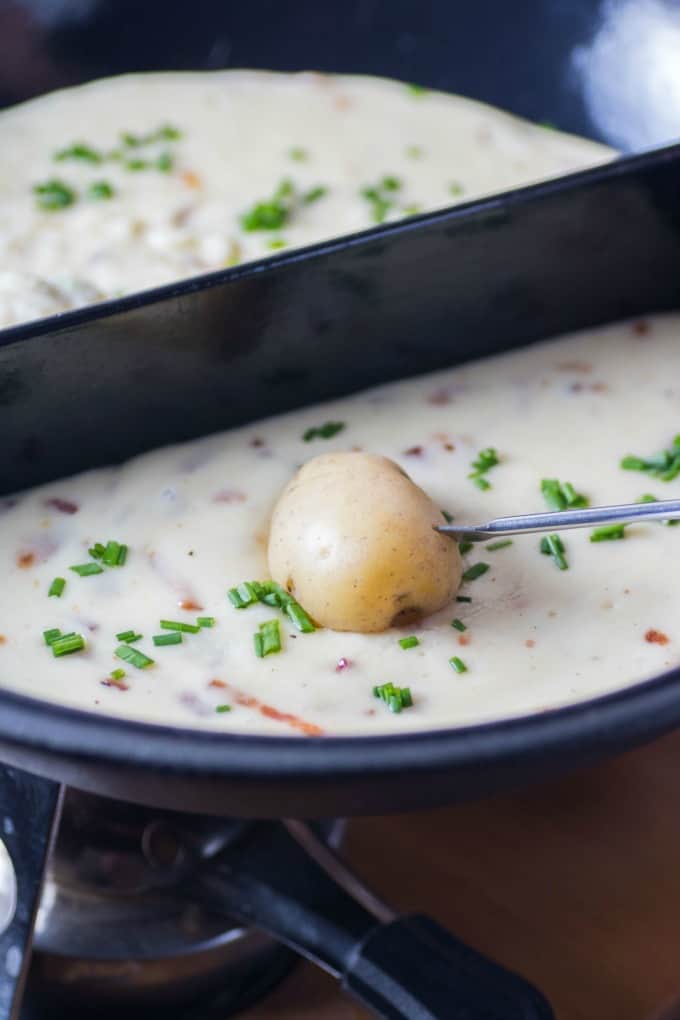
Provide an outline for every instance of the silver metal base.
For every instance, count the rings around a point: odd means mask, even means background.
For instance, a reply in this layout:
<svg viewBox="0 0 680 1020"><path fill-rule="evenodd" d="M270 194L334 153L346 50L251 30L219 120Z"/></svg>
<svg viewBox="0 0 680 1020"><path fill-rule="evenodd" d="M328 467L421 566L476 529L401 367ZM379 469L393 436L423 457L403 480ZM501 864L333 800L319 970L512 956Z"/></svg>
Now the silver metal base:
<svg viewBox="0 0 680 1020"><path fill-rule="evenodd" d="M69 790L66 794L60 828L43 893L35 929L33 957L20 1020L53 1020L116 1016L124 1009L126 1020L163 1016L164 1020L220 1020L262 995L286 974L296 958L289 950L260 933L225 923L223 918L188 904L177 892L184 862L173 829L181 821L184 839L189 825L199 847L225 846L242 833L246 823L160 812ZM332 846L339 845L343 823L329 823L325 837Z"/></svg>

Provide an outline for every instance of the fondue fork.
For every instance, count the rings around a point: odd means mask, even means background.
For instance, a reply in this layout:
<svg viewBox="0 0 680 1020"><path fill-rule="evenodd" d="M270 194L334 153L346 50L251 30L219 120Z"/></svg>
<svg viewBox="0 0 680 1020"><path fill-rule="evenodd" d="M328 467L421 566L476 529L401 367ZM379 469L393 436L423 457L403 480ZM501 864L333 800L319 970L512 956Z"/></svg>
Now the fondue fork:
<svg viewBox="0 0 680 1020"><path fill-rule="evenodd" d="M480 542L495 538L537 533L554 532L560 530L610 525L620 525L653 520L680 519L680 500L661 500L654 502L639 503L545 512L497 518L481 525L461 526L454 523L438 526L434 529L459 541Z"/></svg>

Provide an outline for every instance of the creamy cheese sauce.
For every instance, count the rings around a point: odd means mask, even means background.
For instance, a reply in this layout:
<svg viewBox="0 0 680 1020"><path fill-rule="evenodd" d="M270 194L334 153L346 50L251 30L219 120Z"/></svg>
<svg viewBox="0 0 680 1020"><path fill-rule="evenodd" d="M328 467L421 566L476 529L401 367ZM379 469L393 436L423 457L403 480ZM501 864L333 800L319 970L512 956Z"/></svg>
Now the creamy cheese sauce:
<svg viewBox="0 0 680 1020"><path fill-rule="evenodd" d="M123 467L94 471L18 495L2 504L0 566L4 580L0 651L2 686L96 712L228 731L347 734L453 726L550 709L620 688L679 664L680 572L668 568L679 552L680 529L653 523L626 527L624 540L590 543L588 531L562 534L569 569L561 572L532 535L494 552L479 545L465 555L466 566L486 561L489 571L460 589L472 601L455 603L415 627L376 634L295 631L277 611L260 604L238 611L228 603L227 589L247 579L266 579L266 537L269 514L280 491L301 462L319 452L357 447L392 457L460 523L477 523L501 514L542 508L541 478L569 481L594 504L632 502L648 491L660 498L677 496L680 480L665 482L619 466L629 452L646 457L669 445L677 431L680 409L680 316L667 316L590 331L371 391L139 457ZM130 545L127 563L86 578L69 569L88 560L88 547L111 539ZM192 622L200 615L215 616L215 627L186 635L181 645L154 648L161 618ZM144 636L134 645L156 661L149 669L136 669L114 658L117 633L130 628ZM253 635L261 622L279 616L284 649L261 660L254 655ZM373 686L388 682L411 688L414 705L395 716L373 696ZM41 632L51 627L85 636L86 650L55 659ZM477 452L488 446L496 447L501 463L487 473L491 488L481 492L468 477ZM346 423L332 438L303 441L304 432L329 421ZM47 597L51 580L58 576L67 579L62 598ZM124 690L109 685L108 674L117 667L125 668ZM397 641L412 633L421 644L404 651ZM455 654L468 670L457 675L448 663ZM450 625L456 617L467 627L462 633Z"/></svg>
<svg viewBox="0 0 680 1020"><path fill-rule="evenodd" d="M390 221L608 160L611 149L525 122L479 103L377 78L231 71L227 72L132 75L55 93L0 114L0 213L0 327L265 256L283 247L295 247L372 226L378 217ZM241 217L275 196L283 181L289 183L281 199L285 212L266 229L244 229ZM42 184L53 188L41 196L32 189ZM58 206L49 212L40 205L52 202ZM170 125L170 138L158 130Z"/></svg>

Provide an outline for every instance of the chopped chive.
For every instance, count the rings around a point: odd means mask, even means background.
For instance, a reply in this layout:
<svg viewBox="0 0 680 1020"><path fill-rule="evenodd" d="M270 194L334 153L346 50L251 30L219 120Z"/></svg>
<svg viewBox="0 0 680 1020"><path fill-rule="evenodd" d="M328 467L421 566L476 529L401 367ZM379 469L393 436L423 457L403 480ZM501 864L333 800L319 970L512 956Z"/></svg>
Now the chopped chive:
<svg viewBox="0 0 680 1020"><path fill-rule="evenodd" d="M245 608L258 601L258 597L252 585L248 582L244 582L237 587L230 589L228 593L228 597L234 606L239 609Z"/></svg>
<svg viewBox="0 0 680 1020"><path fill-rule="evenodd" d="M558 534L552 534L541 539L540 546L540 551L545 555L550 555L560 570L565 570L569 568L564 554L565 548Z"/></svg>
<svg viewBox="0 0 680 1020"><path fill-rule="evenodd" d="M102 154L85 143L77 142L66 148L59 151L53 157L55 161L76 160L96 165L102 163Z"/></svg>
<svg viewBox="0 0 680 1020"><path fill-rule="evenodd" d="M621 524L615 524L594 529L590 535L590 542L596 542L618 540L624 539L625 535L625 525Z"/></svg>
<svg viewBox="0 0 680 1020"><path fill-rule="evenodd" d="M620 467L625 470L634 470L647 473L664 481L670 481L676 478L680 473L680 435L676 435L672 441L671 448L660 452L647 459L632 455L625 456L620 462Z"/></svg>
<svg viewBox="0 0 680 1020"><path fill-rule="evenodd" d="M451 514L446 510L442 509L441 513L447 523L451 523L454 519L453 515Z"/></svg>
<svg viewBox="0 0 680 1020"><path fill-rule="evenodd" d="M48 592L48 597L61 597L65 588L66 582L64 578L60 577L55 577L51 583Z"/></svg>
<svg viewBox="0 0 680 1020"><path fill-rule="evenodd" d="M289 158L295 161L300 162L306 161L308 157L308 151L301 147L293 147L288 151Z"/></svg>
<svg viewBox="0 0 680 1020"><path fill-rule="evenodd" d="M154 664L154 660L147 656L139 650L131 647L126 644L121 644L114 652L115 656L127 662L138 669L142 669Z"/></svg>
<svg viewBox="0 0 680 1020"><path fill-rule="evenodd" d="M337 422L329 421L319 427L313 427L306 430L302 437L304 442L309 442L317 438L330 439L340 432L346 427L344 422Z"/></svg>
<svg viewBox="0 0 680 1020"><path fill-rule="evenodd" d="M120 668L116 668L109 673L110 677L115 680L119 680L123 679L126 675L125 669Z"/></svg>
<svg viewBox="0 0 680 1020"><path fill-rule="evenodd" d="M400 639L398 642L401 648L405 650L418 646L420 643L419 639L415 636L411 636Z"/></svg>
<svg viewBox="0 0 680 1020"><path fill-rule="evenodd" d="M421 97L425 95L429 90L424 86L414 83L408 83L404 86L410 94L415 97Z"/></svg>
<svg viewBox="0 0 680 1020"><path fill-rule="evenodd" d="M83 650L85 647L85 639L81 634L75 634L64 635L50 643L54 657L59 657Z"/></svg>
<svg viewBox="0 0 680 1020"><path fill-rule="evenodd" d="M484 547L489 551L496 551L513 545L513 542L510 538L505 540L501 540L490 543Z"/></svg>
<svg viewBox="0 0 680 1020"><path fill-rule="evenodd" d="M174 158L170 152L165 151L159 155L155 163L155 168L161 172L168 173L172 171L174 164Z"/></svg>
<svg viewBox="0 0 680 1020"><path fill-rule="evenodd" d="M96 561L83 564L70 566L69 569L82 577L85 577L103 573L103 569Z"/></svg>
<svg viewBox="0 0 680 1020"><path fill-rule="evenodd" d="M143 635L132 629L116 634L116 638L117 640L126 644L130 644L142 639Z"/></svg>
<svg viewBox="0 0 680 1020"><path fill-rule="evenodd" d="M483 562L478 562L470 567L463 573L462 578L465 581L472 581L480 577L489 570L489 565Z"/></svg>
<svg viewBox="0 0 680 1020"><path fill-rule="evenodd" d="M73 205L77 198L76 192L61 180L52 179L44 183L36 184L33 188L33 192L36 197L36 202L39 208L45 211L56 211Z"/></svg>
<svg viewBox="0 0 680 1020"><path fill-rule="evenodd" d="M463 673L467 671L467 667L463 661L457 656L454 656L449 659L449 663L452 667L457 673Z"/></svg>
<svg viewBox="0 0 680 1020"><path fill-rule="evenodd" d="M449 195L457 196L463 193L463 188L461 184L456 181L451 181L448 187Z"/></svg>
<svg viewBox="0 0 680 1020"><path fill-rule="evenodd" d="M201 628L200 625L196 625L185 622L165 620L160 620L160 627L165 630L182 632L194 634L199 632Z"/></svg>
<svg viewBox="0 0 680 1020"><path fill-rule="evenodd" d="M214 617L206 616L202 616L197 618L197 625L201 628L211 628L215 626L216 621Z"/></svg>
<svg viewBox="0 0 680 1020"><path fill-rule="evenodd" d="M294 188L291 180L283 179L279 185L272 198L256 203L252 208L241 215L240 222L243 229L247 231L266 230L276 230L285 225L289 218L292 208L292 202L294 195Z"/></svg>
<svg viewBox="0 0 680 1020"><path fill-rule="evenodd" d="M302 195L301 199L304 204L312 204L326 195L328 190L325 186L317 185Z"/></svg>
<svg viewBox="0 0 680 1020"><path fill-rule="evenodd" d="M279 625L279 621L275 619L260 624L258 632L254 636L254 643L256 655L261 658L267 655L281 651L281 643Z"/></svg>
<svg viewBox="0 0 680 1020"><path fill-rule="evenodd" d="M96 181L89 185L86 194L89 199L95 201L111 199L115 193L114 189L108 181L104 180Z"/></svg>
<svg viewBox="0 0 680 1020"><path fill-rule="evenodd" d="M282 249L286 247L287 243L284 238L276 238L268 241L267 246L270 250L278 250Z"/></svg>
<svg viewBox="0 0 680 1020"><path fill-rule="evenodd" d="M101 559L103 556L105 551L105 547L102 543L96 542L94 546L88 549L88 552L90 556L96 559Z"/></svg>
<svg viewBox="0 0 680 1020"><path fill-rule="evenodd" d="M405 152L406 156L413 159L420 159L423 154L423 150L421 146L417 145L410 145L406 147Z"/></svg>
<svg viewBox="0 0 680 1020"><path fill-rule="evenodd" d="M223 713L230 712L233 708L227 704L223 704L216 706L215 711L217 713Z"/></svg>
<svg viewBox="0 0 680 1020"><path fill-rule="evenodd" d="M124 164L125 169L134 172L142 171L147 169L152 165L146 160L141 158L127 159Z"/></svg>
<svg viewBox="0 0 680 1020"><path fill-rule="evenodd" d="M476 460L472 462L471 466L472 470L468 476L474 483L477 487L483 491L490 489L491 485L484 476L492 468L499 464L499 460L497 452L495 448L489 447L480 451Z"/></svg>
<svg viewBox="0 0 680 1020"><path fill-rule="evenodd" d="M401 688L389 683L385 684L373 687L373 693L374 697L381 699L389 708L392 712L397 713L401 712L403 708L407 708L413 706L413 701L410 688Z"/></svg>
<svg viewBox="0 0 680 1020"><path fill-rule="evenodd" d="M127 555L128 547L115 541L111 540L107 542L101 557L102 561L105 565L112 567L124 565Z"/></svg>
<svg viewBox="0 0 680 1020"><path fill-rule="evenodd" d="M557 479L545 479L541 479L541 491L547 505L550 509L560 511L568 509L584 508L590 504L586 496L576 491L570 482L561 482Z"/></svg>
<svg viewBox="0 0 680 1020"><path fill-rule="evenodd" d="M315 631L315 626L309 616L301 606L292 598L285 603L285 611L291 621L298 630L304 633L309 633Z"/></svg>
<svg viewBox="0 0 680 1020"><path fill-rule="evenodd" d="M468 630L466 626L460 619L456 618L451 621L451 626L461 632Z"/></svg>
<svg viewBox="0 0 680 1020"><path fill-rule="evenodd" d="M155 646L162 646L180 644L183 640L181 631L173 631L171 632L158 635L154 635L152 639Z"/></svg>
<svg viewBox="0 0 680 1020"><path fill-rule="evenodd" d="M472 602L472 598L467 596L460 596L460 595L456 597L456 601L462 603L470 603Z"/></svg>
<svg viewBox="0 0 680 1020"><path fill-rule="evenodd" d="M57 628L54 628L43 631L43 637L45 644L49 646L53 644L55 640L59 639L61 636L61 630Z"/></svg>
<svg viewBox="0 0 680 1020"><path fill-rule="evenodd" d="M461 555L463 555L470 551L473 547L474 543L467 541L460 541L459 544L459 551Z"/></svg>

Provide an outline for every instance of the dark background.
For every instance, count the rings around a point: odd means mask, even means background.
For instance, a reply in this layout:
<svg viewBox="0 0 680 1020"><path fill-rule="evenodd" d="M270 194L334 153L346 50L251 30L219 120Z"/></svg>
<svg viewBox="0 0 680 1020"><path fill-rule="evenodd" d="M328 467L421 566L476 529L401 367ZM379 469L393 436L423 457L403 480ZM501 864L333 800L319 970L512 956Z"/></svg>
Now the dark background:
<svg viewBox="0 0 680 1020"><path fill-rule="evenodd" d="M187 3L170 0L0 0L0 106L64 85L125 71L152 69L200 69L244 66L291 70L310 69L381 74L474 96L540 121L548 120L563 128L597 137L601 134L588 116L571 59L574 48L590 40L600 20L600 3L595 0L357 0L191 0Z"/></svg>

